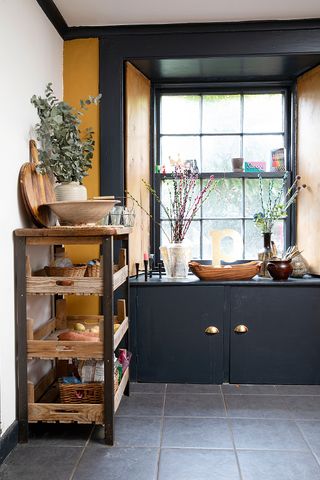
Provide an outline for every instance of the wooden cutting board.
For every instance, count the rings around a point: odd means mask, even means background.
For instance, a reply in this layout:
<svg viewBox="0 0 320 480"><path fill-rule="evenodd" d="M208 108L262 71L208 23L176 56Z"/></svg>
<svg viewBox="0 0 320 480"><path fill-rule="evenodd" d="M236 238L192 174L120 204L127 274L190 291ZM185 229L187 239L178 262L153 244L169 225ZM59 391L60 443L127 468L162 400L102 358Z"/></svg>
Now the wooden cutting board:
<svg viewBox="0 0 320 480"><path fill-rule="evenodd" d="M39 162L36 144L34 140L30 140L29 144L30 150L30 162L23 164L20 170L19 177L20 186L24 203L27 210L36 226L41 227L46 227L56 225L56 219L55 215L51 213L50 208L44 204L56 201L53 182L47 174L45 175L39 174L36 170L36 166Z"/></svg>

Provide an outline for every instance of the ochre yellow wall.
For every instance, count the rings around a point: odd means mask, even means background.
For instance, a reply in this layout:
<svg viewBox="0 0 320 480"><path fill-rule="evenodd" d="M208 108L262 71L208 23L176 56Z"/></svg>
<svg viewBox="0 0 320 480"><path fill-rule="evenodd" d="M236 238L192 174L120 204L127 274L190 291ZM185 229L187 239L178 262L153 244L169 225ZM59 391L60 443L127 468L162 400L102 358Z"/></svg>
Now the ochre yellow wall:
<svg viewBox="0 0 320 480"><path fill-rule="evenodd" d="M78 39L64 42L64 49L63 75L64 85L64 100L75 107L79 107L79 100L87 98L90 95L96 96L99 92L99 43L98 39ZM83 183L87 187L89 199L100 194L99 118L99 108L91 105L85 113L81 124L81 128L92 127L95 133L95 151L92 164L93 168L88 171L89 175L85 178ZM73 297L71 296L67 298L68 314L94 314L98 313L99 305L98 297ZM99 257L99 250L97 246L83 246L79 247L71 246L66 247L66 255L72 259L74 263L78 263L85 262L93 258Z"/></svg>

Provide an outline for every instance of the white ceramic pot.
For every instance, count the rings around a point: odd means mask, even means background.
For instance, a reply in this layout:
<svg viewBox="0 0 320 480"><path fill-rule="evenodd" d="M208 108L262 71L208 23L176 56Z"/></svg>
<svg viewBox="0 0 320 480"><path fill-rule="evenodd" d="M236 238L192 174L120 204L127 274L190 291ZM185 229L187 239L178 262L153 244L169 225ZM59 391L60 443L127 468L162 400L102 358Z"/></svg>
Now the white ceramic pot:
<svg viewBox="0 0 320 480"><path fill-rule="evenodd" d="M161 246L160 250L166 272L168 278L186 278L188 275L189 268L188 264L191 258L191 245L187 241L180 243L171 243L165 246Z"/></svg>
<svg viewBox="0 0 320 480"><path fill-rule="evenodd" d="M78 182L72 181L73 182L57 184L55 188L56 201L76 201L87 200L87 191L86 187Z"/></svg>

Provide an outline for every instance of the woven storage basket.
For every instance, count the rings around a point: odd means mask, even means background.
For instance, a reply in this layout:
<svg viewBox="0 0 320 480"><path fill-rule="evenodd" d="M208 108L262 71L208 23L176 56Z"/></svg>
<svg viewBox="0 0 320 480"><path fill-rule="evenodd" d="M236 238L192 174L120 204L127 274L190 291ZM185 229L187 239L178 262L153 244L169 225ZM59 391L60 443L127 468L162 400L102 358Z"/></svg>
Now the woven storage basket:
<svg viewBox="0 0 320 480"><path fill-rule="evenodd" d="M68 277L83 277L85 274L87 266L85 265L75 265L71 267L65 267L45 266L44 269L47 276Z"/></svg>
<svg viewBox="0 0 320 480"><path fill-rule="evenodd" d="M66 384L59 381L59 387L60 399L61 403L73 404L82 403L93 403L91 404L103 403L103 392L104 386L103 382L94 382L78 384ZM119 372L115 371L114 378L114 392L115 394L119 386L118 379L118 373Z"/></svg>
<svg viewBox="0 0 320 480"><path fill-rule="evenodd" d="M88 277L100 277L100 265L96 265L96 264L94 265L87 265L86 271L85 272L85 276Z"/></svg>

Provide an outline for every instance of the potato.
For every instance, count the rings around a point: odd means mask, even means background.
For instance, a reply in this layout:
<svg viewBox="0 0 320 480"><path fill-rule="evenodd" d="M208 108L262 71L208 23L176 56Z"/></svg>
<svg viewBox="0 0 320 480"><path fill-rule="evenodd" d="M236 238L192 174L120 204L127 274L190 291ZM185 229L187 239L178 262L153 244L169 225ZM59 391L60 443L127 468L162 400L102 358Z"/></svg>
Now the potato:
<svg viewBox="0 0 320 480"><path fill-rule="evenodd" d="M84 332L86 330L85 327L82 323L75 323L73 329L76 331L80 332Z"/></svg>
<svg viewBox="0 0 320 480"><path fill-rule="evenodd" d="M99 334L99 326L92 326L94 327L90 328L90 332L94 333Z"/></svg>

